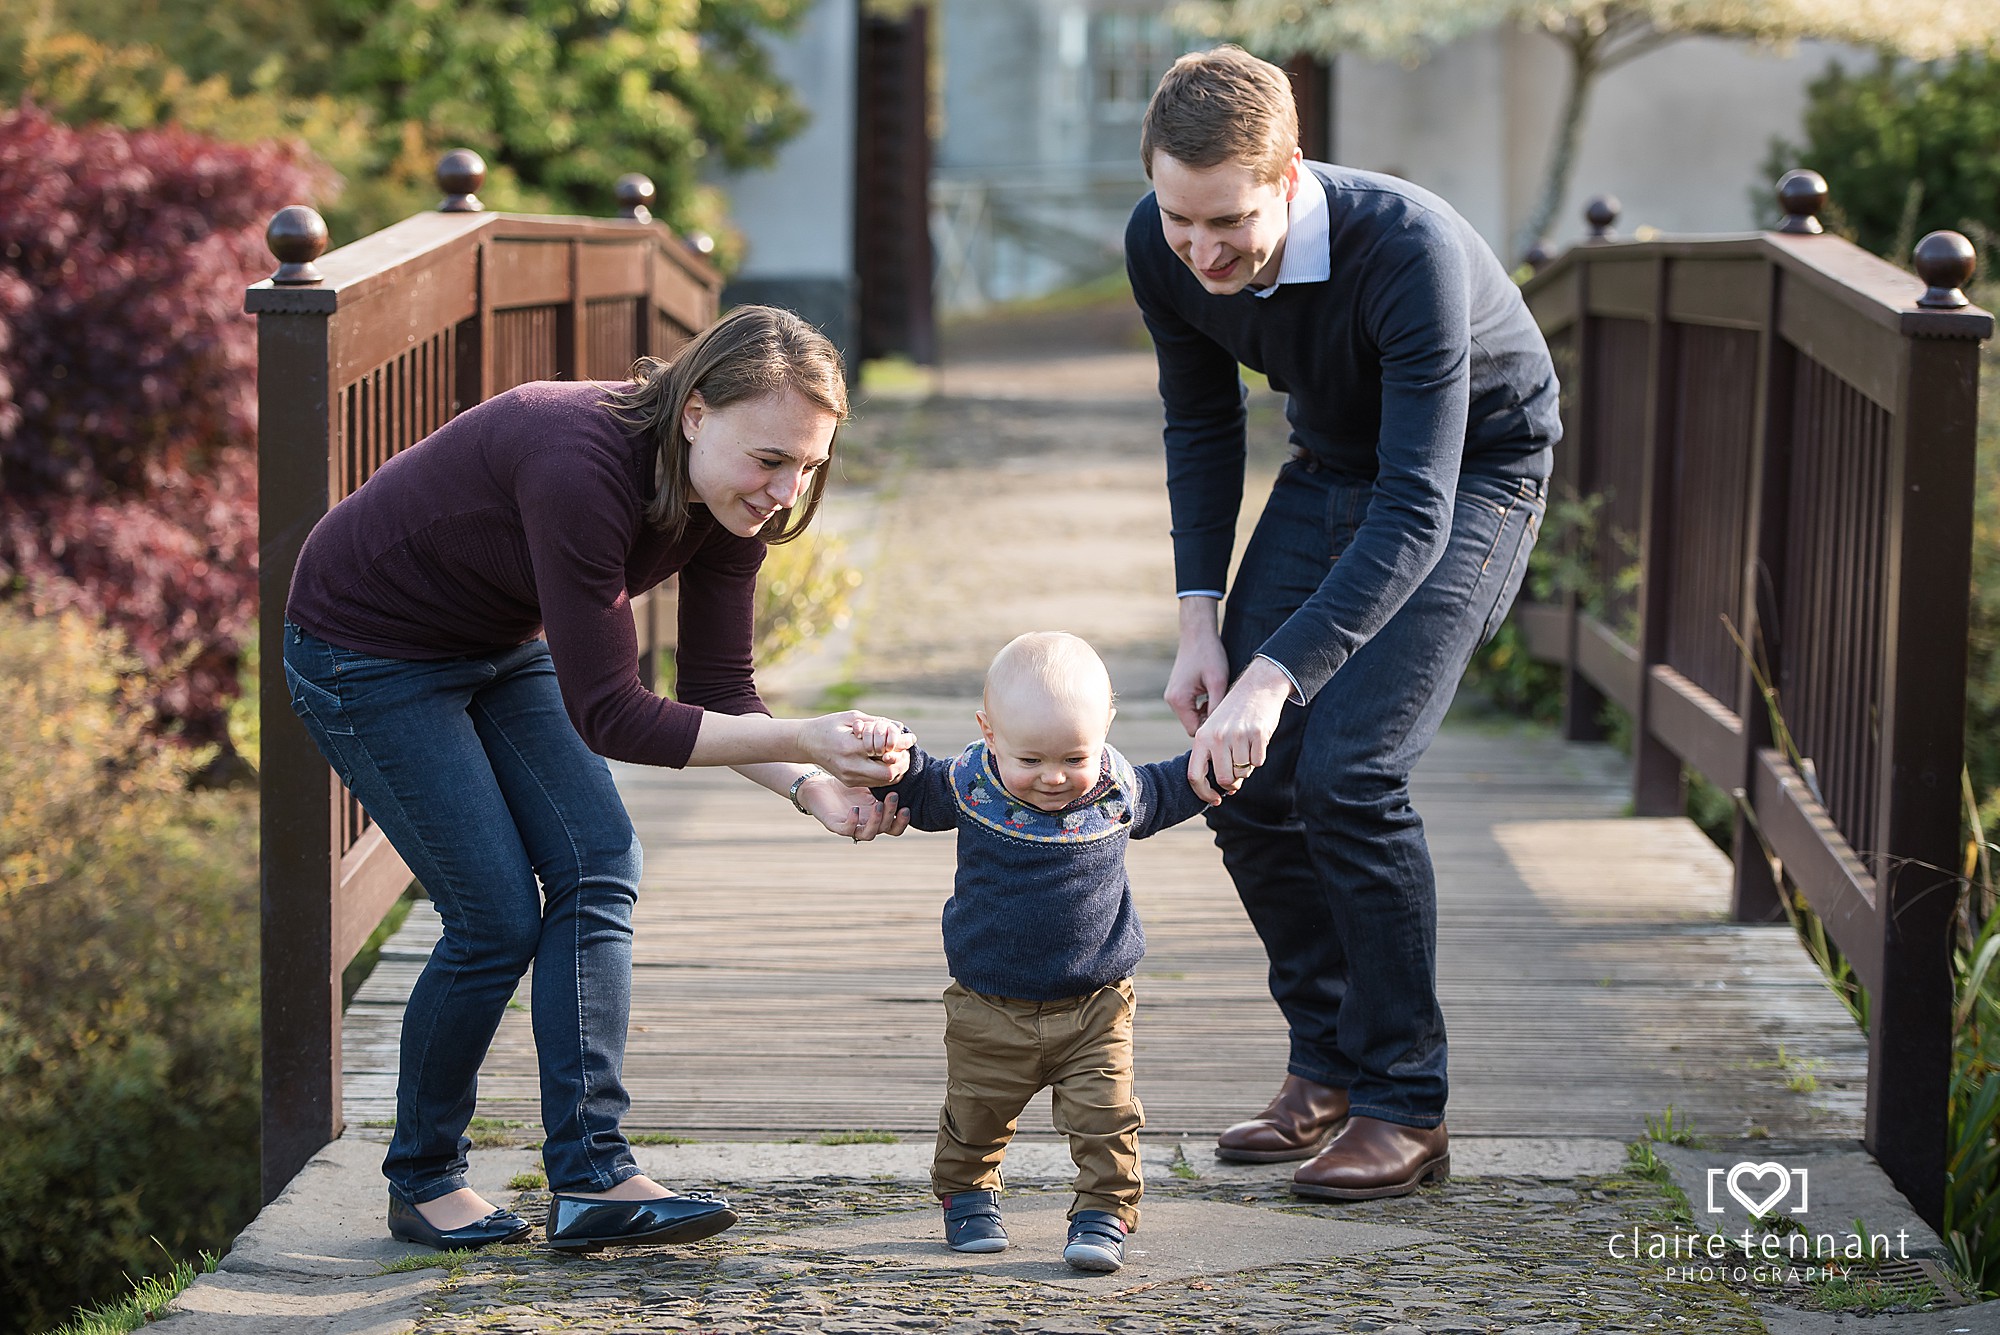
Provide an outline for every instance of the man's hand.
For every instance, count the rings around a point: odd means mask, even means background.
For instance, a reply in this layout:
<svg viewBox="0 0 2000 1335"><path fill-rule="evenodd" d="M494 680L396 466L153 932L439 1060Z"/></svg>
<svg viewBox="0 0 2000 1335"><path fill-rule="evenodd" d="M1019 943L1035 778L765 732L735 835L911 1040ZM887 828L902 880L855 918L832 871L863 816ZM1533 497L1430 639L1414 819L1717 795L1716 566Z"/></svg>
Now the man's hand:
<svg viewBox="0 0 2000 1335"><path fill-rule="evenodd" d="M894 793L879 802L867 788L842 785L830 775L823 774L809 779L800 787L799 802L830 832L862 843L880 835L899 836L909 828L911 814L906 810L900 810Z"/></svg>
<svg viewBox="0 0 2000 1335"><path fill-rule="evenodd" d="M1190 736L1194 736L1228 689L1228 660L1215 623L1218 600L1198 595L1180 598L1180 628L1179 647L1164 697Z"/></svg>
<svg viewBox="0 0 2000 1335"><path fill-rule="evenodd" d="M1269 659L1255 658L1195 732L1189 764L1189 783L1197 795L1213 805L1222 795L1234 793L1266 758L1266 748L1293 690L1290 678Z"/></svg>

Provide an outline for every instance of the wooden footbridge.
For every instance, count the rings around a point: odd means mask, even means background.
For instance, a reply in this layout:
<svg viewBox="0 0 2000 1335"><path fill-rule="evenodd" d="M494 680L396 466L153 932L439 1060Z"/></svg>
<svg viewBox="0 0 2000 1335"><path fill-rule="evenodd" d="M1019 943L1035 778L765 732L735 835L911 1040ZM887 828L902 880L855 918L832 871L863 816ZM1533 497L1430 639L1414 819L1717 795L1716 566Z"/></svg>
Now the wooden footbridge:
<svg viewBox="0 0 2000 1335"><path fill-rule="evenodd" d="M1951 239L1927 238L1916 279L1808 226L1814 193L1793 190L1787 233L1578 246L1531 282L1527 293L1565 372L1564 480L1597 520L1550 539L1595 578L1548 590L1519 616L1533 652L1565 666L1570 711L1564 736L1493 724L1450 726L1420 770L1415 791L1439 866L1441 983L1452 1049L1451 1125L1459 1135L1632 1137L1670 1105L1709 1132L1811 1142L1860 1136L1933 1224L1941 1205L1954 887L1938 868L1956 863L1976 349L1992 322L1952 291L1972 270ZM627 1067L636 1128L709 1139L877 1129L921 1136L933 1123L942 1074L938 913L952 867L948 836L842 846L732 774L620 771L649 859L639 913L636 1007ZM261 323L265 661L298 545L313 520L387 456L465 405L533 377L613 376L713 317L718 280L700 259L656 223L448 213L414 219L321 258L309 221L292 214L272 235L285 269L249 295ZM389 1117L398 1010L436 924L420 905L343 1017L339 976L407 875L313 753L273 673L265 688L265 1167L271 1194L346 1123ZM1135 847L1132 866L1152 948L1140 972L1139 1076L1153 1134L1202 1137L1259 1107L1283 1071L1283 1029L1263 986L1264 959L1198 822ZM1157 448L1140 444L1157 429L1157 402L1071 360L1046 380L1075 397L1046 418L1096 432L1038 492L1009 460L950 459L959 501L1005 495L1101 537L1104 515L1149 533L1095 590L983 587L973 629L932 636L928 652L978 660L1043 607L1083 633L1159 609L1123 648L1167 642L1165 506ZM845 521L878 586L923 553L896 551L923 488L921 448L906 452L907 475ZM1871 993L1871 1030L1857 1029L1777 914L1781 896L1817 911ZM859 702L908 717L934 751L968 740L970 703L958 677L920 699L903 636L904 680ZM481 1113L534 1125L533 1055L524 1012L508 1015L482 1081ZM1123 676L1119 745L1152 759L1186 744L1149 683ZM1718 851L1679 813L1690 771L1743 798L1734 856ZM1607 700L1634 720L1636 764L1594 738ZM1036 385L1034 365L1019 362L935 408L974 402L980 384ZM1759 675L1796 714L1776 730ZM1728 627L1757 649L1756 667L1729 650ZM920 597L965 605L947 577Z"/></svg>

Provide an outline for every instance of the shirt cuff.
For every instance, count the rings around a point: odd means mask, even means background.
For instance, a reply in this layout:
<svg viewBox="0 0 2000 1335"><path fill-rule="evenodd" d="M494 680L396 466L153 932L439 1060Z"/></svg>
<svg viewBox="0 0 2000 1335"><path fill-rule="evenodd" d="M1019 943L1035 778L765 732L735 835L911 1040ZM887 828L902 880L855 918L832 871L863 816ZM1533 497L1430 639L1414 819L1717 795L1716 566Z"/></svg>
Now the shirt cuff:
<svg viewBox="0 0 2000 1335"><path fill-rule="evenodd" d="M1302 706L1308 702L1294 674L1280 662L1266 654L1259 653L1256 657L1270 663L1282 673L1291 685L1290 703Z"/></svg>
<svg viewBox="0 0 2000 1335"><path fill-rule="evenodd" d="M1223 591L1211 589L1189 589L1177 592L1177 598L1185 598L1195 596L1207 597L1221 600L1224 596Z"/></svg>

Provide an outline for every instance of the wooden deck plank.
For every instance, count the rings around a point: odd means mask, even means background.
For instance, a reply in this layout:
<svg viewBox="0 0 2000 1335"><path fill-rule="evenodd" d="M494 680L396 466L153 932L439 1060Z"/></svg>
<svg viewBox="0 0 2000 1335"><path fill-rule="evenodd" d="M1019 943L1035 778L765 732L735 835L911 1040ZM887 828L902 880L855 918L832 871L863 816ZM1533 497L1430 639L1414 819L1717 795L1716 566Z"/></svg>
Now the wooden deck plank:
<svg viewBox="0 0 2000 1335"><path fill-rule="evenodd" d="M1532 732L1450 730L1425 762L1415 790L1438 866L1440 986L1452 1047L1451 1125L1460 1135L1633 1136L1669 1105L1719 1135L1764 1128L1779 1139L1859 1135L1866 1046L1788 930L1727 923L1728 864L1686 821L1624 819L1623 763L1601 747L1571 746ZM731 774L620 769L618 775L649 855L638 915L633 1026L626 1059L633 1128L715 1138L782 1138L864 1127L927 1138L942 1083L939 911L952 874L953 838L919 833L861 848L837 842ZM1132 847L1131 870L1151 949L1139 972L1138 1072L1152 1135L1203 1137L1259 1106L1283 1071L1283 1025L1264 988L1265 960L1202 825L1193 822ZM347 1015L346 1114L357 1124L390 1118L400 1007L436 933L435 917L420 905ZM537 1091L525 985L482 1072L481 1114L536 1125ZM1169 719L1121 716L1117 741L1137 758L1169 754L1186 741ZM958 743L965 728L921 724L927 742ZM1044 1099L1023 1117L1024 1134L1048 1126Z"/></svg>

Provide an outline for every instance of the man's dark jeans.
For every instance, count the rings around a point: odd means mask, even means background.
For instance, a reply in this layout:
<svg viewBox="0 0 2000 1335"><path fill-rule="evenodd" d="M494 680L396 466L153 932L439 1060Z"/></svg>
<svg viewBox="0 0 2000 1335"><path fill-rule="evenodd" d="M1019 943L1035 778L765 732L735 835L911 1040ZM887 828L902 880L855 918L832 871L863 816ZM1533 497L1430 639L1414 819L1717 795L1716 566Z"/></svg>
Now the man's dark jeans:
<svg viewBox="0 0 2000 1335"><path fill-rule="evenodd" d="M630 1103L620 1078L630 1005L632 920L641 866L641 850L606 763L586 747L565 714L547 647L540 640L486 655L423 662L377 657L332 645L287 623L284 667L293 706L327 759L416 875L438 910L444 930L405 1007L394 1134L383 1170L393 1185L415 1202L431 1200L463 1187L478 1069L521 978L534 965L531 1017L540 1066L546 1176L554 1190L603 1191L639 1172L619 1123Z"/></svg>
<svg viewBox="0 0 2000 1335"><path fill-rule="evenodd" d="M1229 872L1270 957L1270 989L1291 1027L1290 1072L1349 1092L1353 1113L1423 1128L1441 1123L1447 1096L1446 1032L1436 993L1436 888L1422 821L1409 802L1409 774L1434 737L1472 654L1499 626L1518 591L1545 509L1545 482L1537 478L1461 475L1447 551L1410 600L1333 677L1307 707L1287 706L1262 768L1208 816ZM1327 575L1366 514L1373 486L1293 461L1284 466L1234 579L1221 628L1232 678Z"/></svg>

